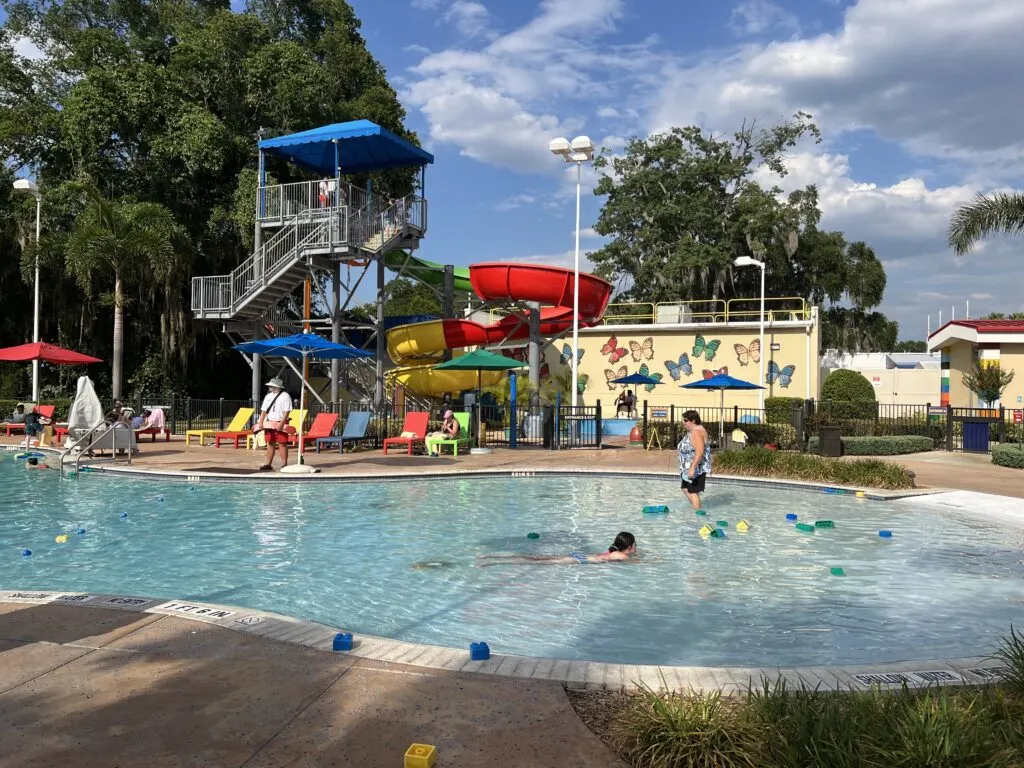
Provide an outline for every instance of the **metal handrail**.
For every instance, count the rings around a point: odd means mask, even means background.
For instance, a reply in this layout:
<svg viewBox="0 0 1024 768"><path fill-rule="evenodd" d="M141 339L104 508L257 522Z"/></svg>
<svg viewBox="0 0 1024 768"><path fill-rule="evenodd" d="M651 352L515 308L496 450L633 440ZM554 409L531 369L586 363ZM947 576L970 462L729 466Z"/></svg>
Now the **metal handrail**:
<svg viewBox="0 0 1024 768"><path fill-rule="evenodd" d="M106 421L101 421L88 430L85 434L75 440L73 444L58 455L59 469L62 477L64 476L65 458L73 451L78 451L74 461L75 473L79 472L81 456L92 450L97 444L101 440L118 427L114 424L107 424ZM84 448L80 448L81 442L90 436L94 439ZM112 450L112 455L116 464L116 440ZM131 465L131 445L127 451L128 459L128 464ZM99 435L95 435L96 430L103 430ZM126 429L123 426L119 428Z"/></svg>

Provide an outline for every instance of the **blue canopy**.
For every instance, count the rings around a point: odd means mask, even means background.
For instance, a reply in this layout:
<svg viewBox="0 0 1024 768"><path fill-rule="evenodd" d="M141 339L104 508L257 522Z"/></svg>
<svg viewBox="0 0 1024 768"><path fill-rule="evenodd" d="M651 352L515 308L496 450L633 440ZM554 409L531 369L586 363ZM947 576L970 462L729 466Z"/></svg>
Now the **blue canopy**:
<svg viewBox="0 0 1024 768"><path fill-rule="evenodd" d="M292 134L260 140L259 148L286 159L308 170L328 176L334 176L336 156L340 166L339 173L354 173L401 167L415 167L433 163L434 159L431 154L367 119L323 126ZM334 148L337 141L337 156Z"/></svg>
<svg viewBox="0 0 1024 768"><path fill-rule="evenodd" d="M657 379L637 373L611 380L607 383L613 384L636 385L655 385L664 383Z"/></svg>
<svg viewBox="0 0 1024 768"><path fill-rule="evenodd" d="M727 374L718 374L710 378L699 380L682 385L680 387L690 389L721 390L747 390L764 389L764 387L754 383L735 378Z"/></svg>
<svg viewBox="0 0 1024 768"><path fill-rule="evenodd" d="M349 359L374 357L373 353L365 350L361 350L346 344L336 343L314 333L303 333L290 336L250 341L234 346L232 349L251 354L297 358L308 357L320 359Z"/></svg>

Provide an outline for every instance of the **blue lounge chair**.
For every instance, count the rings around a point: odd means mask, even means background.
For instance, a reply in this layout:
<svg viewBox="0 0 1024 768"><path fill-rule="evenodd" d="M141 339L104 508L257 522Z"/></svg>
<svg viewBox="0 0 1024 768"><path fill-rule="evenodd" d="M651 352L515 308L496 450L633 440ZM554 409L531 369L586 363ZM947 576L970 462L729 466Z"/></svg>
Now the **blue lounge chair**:
<svg viewBox="0 0 1024 768"><path fill-rule="evenodd" d="M350 413L346 420L342 434L338 436L321 437L316 440L316 452L320 453L323 446L337 444L339 453L343 453L346 442L356 443L368 439L367 432L371 416L371 412L362 412L356 411Z"/></svg>

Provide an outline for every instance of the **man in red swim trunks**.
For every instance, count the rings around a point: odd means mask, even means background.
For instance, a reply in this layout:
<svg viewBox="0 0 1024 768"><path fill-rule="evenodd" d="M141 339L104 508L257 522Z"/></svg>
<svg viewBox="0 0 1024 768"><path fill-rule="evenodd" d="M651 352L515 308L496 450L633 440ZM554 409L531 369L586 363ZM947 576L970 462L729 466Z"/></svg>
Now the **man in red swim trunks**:
<svg viewBox="0 0 1024 768"><path fill-rule="evenodd" d="M262 471L272 470L275 448L281 457L283 466L288 464L288 442L289 436L285 429L288 423L288 417L293 405L291 397L284 389L284 382L276 376L267 383L269 390L261 405L259 418L255 428L256 433L263 430L267 447L266 462L258 468Z"/></svg>

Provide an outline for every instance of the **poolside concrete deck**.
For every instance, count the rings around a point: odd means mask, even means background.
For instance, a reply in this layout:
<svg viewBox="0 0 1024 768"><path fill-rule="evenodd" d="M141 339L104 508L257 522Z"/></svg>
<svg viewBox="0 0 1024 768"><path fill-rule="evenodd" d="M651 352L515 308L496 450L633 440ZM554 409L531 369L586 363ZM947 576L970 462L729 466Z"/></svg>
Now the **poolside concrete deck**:
<svg viewBox="0 0 1024 768"><path fill-rule="evenodd" d="M516 449L496 448L491 454L430 457L393 452L386 456L379 450L367 450L339 455L336 451L305 454L306 463L320 470L322 475L350 476L372 474L474 470L514 471L527 468L663 472L677 472L677 460L675 450L651 451L629 446L626 438L609 438L603 450L573 450L553 451L535 448ZM937 451L896 457L877 457L902 465L915 472L919 487L977 491L1024 498L1024 471L992 465L989 455ZM265 455L244 449L185 446L183 437L175 437L169 442L142 442L140 452L131 465L136 469L189 473L214 472L242 476L251 474L265 477L271 474L256 472ZM18 440L0 438L0 443L15 444ZM98 462L96 466L112 466L108 460ZM118 466L127 467L122 460Z"/></svg>
<svg viewBox="0 0 1024 768"><path fill-rule="evenodd" d="M175 617L85 607L0 603L0 766L75 766L81 768L120 766L244 766L248 768L341 766L367 768L401 765L404 752L413 741L436 745L442 768L481 768L514 764L523 768L619 767L623 765L576 716L561 684L410 667L321 652Z"/></svg>

